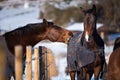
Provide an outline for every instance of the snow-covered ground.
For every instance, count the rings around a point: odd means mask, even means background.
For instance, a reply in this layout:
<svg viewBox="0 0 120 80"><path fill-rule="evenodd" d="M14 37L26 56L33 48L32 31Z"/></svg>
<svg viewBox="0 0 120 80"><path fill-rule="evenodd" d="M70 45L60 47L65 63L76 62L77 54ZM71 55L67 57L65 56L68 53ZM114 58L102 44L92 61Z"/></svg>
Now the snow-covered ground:
<svg viewBox="0 0 120 80"><path fill-rule="evenodd" d="M0 11L0 29L6 30L10 31L8 30L12 30L18 27L24 26L29 23L34 23L39 22L42 20L38 19L39 15L39 8L37 7L31 7L26 9L21 7L20 8L16 8L4 9Z"/></svg>
<svg viewBox="0 0 120 80"><path fill-rule="evenodd" d="M23 8L23 6L21 6L17 8L10 7L12 8L3 8L0 12L0 29L6 30L9 31L14 29L25 25L29 23L35 23L43 21L40 19L38 19L39 15L39 10L40 10L38 6L32 6L27 8ZM59 75L57 77L53 77L52 80L70 80L69 76L66 76L65 72L65 68L67 64L66 58L60 57L58 59L58 55L60 55L60 53L66 53L67 51L67 45L63 43L55 42L51 42L47 43L44 41L39 43L34 47L43 46L44 46L52 50L53 54L54 54L56 59L56 63L58 67L59 71ZM75 23L71 25L66 28L66 29L71 30L78 30L83 31L83 23ZM106 45L105 50L106 53L112 53L111 52L113 47L112 46L108 47ZM103 24L97 24L97 27L99 27ZM108 60L108 58L110 57L106 56L107 60ZM50 47L53 46L55 47ZM108 55L110 54L107 54Z"/></svg>

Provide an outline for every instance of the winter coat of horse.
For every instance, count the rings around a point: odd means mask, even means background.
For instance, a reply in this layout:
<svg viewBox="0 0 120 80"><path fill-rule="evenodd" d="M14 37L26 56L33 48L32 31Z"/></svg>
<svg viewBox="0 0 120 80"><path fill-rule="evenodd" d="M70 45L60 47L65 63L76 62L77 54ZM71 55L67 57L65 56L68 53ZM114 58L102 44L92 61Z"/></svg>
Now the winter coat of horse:
<svg viewBox="0 0 120 80"><path fill-rule="evenodd" d="M86 66L88 64L92 63L95 59L95 54L90 50L86 49L86 47L81 45L81 41L80 41L82 34L78 32L78 33L73 36L70 40L68 44L68 46L67 50L68 48L67 52L68 54L67 55L68 67L69 71L79 71L81 67Z"/></svg>

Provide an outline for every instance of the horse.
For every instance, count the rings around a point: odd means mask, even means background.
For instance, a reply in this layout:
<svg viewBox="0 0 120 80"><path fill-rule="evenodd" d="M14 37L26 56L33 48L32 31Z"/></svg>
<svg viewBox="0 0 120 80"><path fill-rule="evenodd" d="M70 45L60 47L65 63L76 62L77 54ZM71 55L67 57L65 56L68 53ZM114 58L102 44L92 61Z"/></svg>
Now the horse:
<svg viewBox="0 0 120 80"><path fill-rule="evenodd" d="M103 67L105 64L104 47L104 42L98 33L96 27L97 16L96 13L96 7L94 4L93 7L89 9L85 10L82 7L81 10L84 14L84 30L81 34L79 33L75 34L69 41L68 43L67 54L67 62L68 72L69 70L71 80L75 80L75 76L77 72L77 79L80 80L90 80L93 74L94 74L94 80L98 80L100 73L101 75L101 79L102 77L103 71Z"/></svg>
<svg viewBox="0 0 120 80"><path fill-rule="evenodd" d="M6 49L7 47L8 52L6 53L7 57L7 62L6 64L8 69L7 74L8 72L8 80L10 80L10 77L13 76L15 77L14 64L14 55L15 55L14 51L14 47L17 45L21 45L23 48L23 62L25 62L26 54L26 47L27 45L31 45L32 47L38 43L39 42L43 40L49 40L53 42L60 42L67 43L70 37L72 37L72 35L73 35L71 31L65 29L56 25L52 22L48 21L45 19L43 19L43 22L39 23L34 23L28 24L22 27L20 27L14 30L7 32L1 36L0 35L1 44L4 43L5 47Z"/></svg>
<svg viewBox="0 0 120 80"><path fill-rule="evenodd" d="M120 58L119 60L120 56L120 50L119 52L120 48L120 37L119 37L115 40L114 45L113 52L111 53L108 64L108 74L107 72L108 76L108 78L107 76L108 80L120 80Z"/></svg>

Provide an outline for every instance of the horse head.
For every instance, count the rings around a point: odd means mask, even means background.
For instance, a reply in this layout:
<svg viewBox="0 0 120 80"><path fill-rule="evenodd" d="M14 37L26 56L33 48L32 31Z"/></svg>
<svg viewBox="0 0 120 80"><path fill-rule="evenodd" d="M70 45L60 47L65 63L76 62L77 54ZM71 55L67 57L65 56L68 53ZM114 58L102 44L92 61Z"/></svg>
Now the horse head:
<svg viewBox="0 0 120 80"><path fill-rule="evenodd" d="M88 42L89 36L90 36L94 33L92 32L96 30L96 6L94 4L93 7L90 9L84 10L82 7L81 10L84 14L84 27L85 37Z"/></svg>
<svg viewBox="0 0 120 80"><path fill-rule="evenodd" d="M49 22L45 19L43 19L43 24L45 24L48 30L46 35L46 39L47 37L50 41L55 42L61 42L68 43L69 39L73 36L73 33L72 32L65 29L56 25L52 22Z"/></svg>

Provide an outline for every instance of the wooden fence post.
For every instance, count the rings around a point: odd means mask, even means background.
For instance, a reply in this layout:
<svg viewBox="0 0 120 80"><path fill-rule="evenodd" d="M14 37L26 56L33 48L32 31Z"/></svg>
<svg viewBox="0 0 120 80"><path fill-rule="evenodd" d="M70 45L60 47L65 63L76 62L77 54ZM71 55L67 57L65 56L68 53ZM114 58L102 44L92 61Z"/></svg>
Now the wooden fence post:
<svg viewBox="0 0 120 80"><path fill-rule="evenodd" d="M38 80L39 78L39 64L38 66L39 62L39 58L38 60L39 56L38 49L36 48L35 47L34 52L35 61L34 64L34 80Z"/></svg>
<svg viewBox="0 0 120 80"><path fill-rule="evenodd" d="M26 76L27 74L27 79L25 80L32 80L32 47L31 46L27 46L26 49L26 74L27 72Z"/></svg>
<svg viewBox="0 0 120 80"><path fill-rule="evenodd" d="M0 68L0 80L6 80L5 77L5 73L6 65L6 61L5 57L6 57L5 53L4 49L5 50L1 44L0 45L0 65L1 63Z"/></svg>
<svg viewBox="0 0 120 80"><path fill-rule="evenodd" d="M22 80L23 68L22 61L22 57L23 51L22 50L22 46L18 45L19 46L15 46L15 76L16 80Z"/></svg>
<svg viewBox="0 0 120 80"><path fill-rule="evenodd" d="M46 69L47 62L45 56L48 56L46 55L47 51L47 48L43 46L39 46L39 59L40 57L39 62L39 67L40 71L39 69L40 75L40 76L39 80L48 80L47 77L47 67Z"/></svg>
<svg viewBox="0 0 120 80"><path fill-rule="evenodd" d="M47 56L48 52L47 54L48 51L46 47L45 49L46 53L44 53L45 57L44 56L45 60L45 63L44 61L45 65L45 80L48 80L48 64L47 60L48 62L47 58L48 54Z"/></svg>
<svg viewBox="0 0 120 80"><path fill-rule="evenodd" d="M39 46L39 80L42 80L42 46Z"/></svg>

